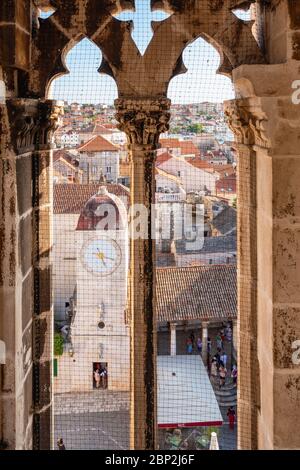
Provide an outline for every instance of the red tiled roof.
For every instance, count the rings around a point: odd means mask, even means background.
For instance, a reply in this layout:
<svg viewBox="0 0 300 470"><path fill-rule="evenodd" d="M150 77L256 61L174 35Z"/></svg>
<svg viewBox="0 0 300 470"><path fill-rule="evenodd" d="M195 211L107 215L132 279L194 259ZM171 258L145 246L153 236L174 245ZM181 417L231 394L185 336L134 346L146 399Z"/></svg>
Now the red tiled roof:
<svg viewBox="0 0 300 470"><path fill-rule="evenodd" d="M188 163L189 163L194 166L201 169L211 169L212 167L212 165L206 161L204 161L199 158L195 159L187 159Z"/></svg>
<svg viewBox="0 0 300 470"><path fill-rule="evenodd" d="M181 152L181 155L188 155L193 154L196 156L200 156L200 152L199 150L192 141L182 140L180 140L175 138L172 138L168 139L160 139L161 148L180 148Z"/></svg>
<svg viewBox="0 0 300 470"><path fill-rule="evenodd" d="M80 152L106 152L104 151L117 152L118 148L112 144L107 140L101 136L100 135L96 135L91 139L87 142L76 149Z"/></svg>
<svg viewBox="0 0 300 470"><path fill-rule="evenodd" d="M233 194L236 193L236 176L235 174L231 174L231 175L220 178L216 183L216 191L225 192L229 192Z"/></svg>
<svg viewBox="0 0 300 470"><path fill-rule="evenodd" d="M160 154L159 154L156 159L156 165L159 166L173 157L169 152L164 152Z"/></svg>
<svg viewBox="0 0 300 470"><path fill-rule="evenodd" d="M180 148L179 139L171 138L169 139L160 139L159 143L160 143L162 148Z"/></svg>
<svg viewBox="0 0 300 470"><path fill-rule="evenodd" d="M97 193L99 189L99 184L55 184L53 189L54 209L54 214L79 214L89 199ZM109 192L120 197L127 197L129 202L130 193L128 189L120 184L107 184L106 187Z"/></svg>
<svg viewBox="0 0 300 470"><path fill-rule="evenodd" d="M179 142L181 150L181 156L193 154L196 156L200 156L200 152L199 150L192 141L181 141Z"/></svg>
<svg viewBox="0 0 300 470"><path fill-rule="evenodd" d="M74 165L74 161L76 160L75 156L69 153L65 150L58 150L53 152L53 163L54 163L60 159L62 159L66 160L69 164Z"/></svg>
<svg viewBox="0 0 300 470"><path fill-rule="evenodd" d="M237 318L237 302L236 269L236 265L227 265L194 266L177 268L179 267L158 268L156 271L156 283L157 321L162 322L190 320L214 321L232 319Z"/></svg>
<svg viewBox="0 0 300 470"><path fill-rule="evenodd" d="M105 126L98 123L96 123L93 130L93 134L102 135L102 134L106 135L113 134L113 131L110 129L105 127Z"/></svg>

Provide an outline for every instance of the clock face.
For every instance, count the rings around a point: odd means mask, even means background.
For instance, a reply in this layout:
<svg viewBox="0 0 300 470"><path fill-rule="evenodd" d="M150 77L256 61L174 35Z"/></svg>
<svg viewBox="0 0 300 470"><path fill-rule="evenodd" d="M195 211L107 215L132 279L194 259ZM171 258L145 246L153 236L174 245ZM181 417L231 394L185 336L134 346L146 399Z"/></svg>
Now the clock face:
<svg viewBox="0 0 300 470"><path fill-rule="evenodd" d="M81 261L84 267L87 271L99 276L106 276L112 274L117 268L121 264L122 255L121 250L117 242L109 238L102 237L96 239L88 240L83 246L81 252Z"/></svg>

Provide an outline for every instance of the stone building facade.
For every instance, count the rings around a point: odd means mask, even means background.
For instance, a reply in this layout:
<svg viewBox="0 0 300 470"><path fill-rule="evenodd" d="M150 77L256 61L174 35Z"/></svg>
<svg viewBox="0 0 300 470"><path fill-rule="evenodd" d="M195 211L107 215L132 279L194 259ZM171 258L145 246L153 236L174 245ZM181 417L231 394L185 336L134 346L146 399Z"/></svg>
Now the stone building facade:
<svg viewBox="0 0 300 470"><path fill-rule="evenodd" d="M243 449L299 448L300 424L299 387L300 367L293 354L300 335L299 208L300 141L299 74L300 48L300 6L298 0L151 0L152 8L168 11L171 15L167 20L154 23L154 35L144 55L140 54L131 36L131 23L115 19L113 14L135 7L133 0L95 2L91 0L3 0L0 6L0 81L2 90L0 104L0 198L0 339L6 343L6 363L1 365L0 398L0 441L12 449L45 449L51 446L52 413L51 408L52 310L50 253L52 242L52 192L50 184L53 137L62 107L61 103L46 98L52 78L66 72L63 59L70 48L83 37L91 39L102 51L103 59L100 71L111 75L117 84L119 97L115 104L120 128L127 133L131 162L132 202L145 204L149 209L154 198L154 163L160 135L168 129L170 102L167 98L167 88L172 77L183 72L182 54L186 46L201 35L219 51L221 60L220 72L232 77L237 99L226 103L226 114L235 137L238 154L238 258L239 395L238 399L239 447ZM131 244L131 355L131 446L138 449L156 447L156 401L154 293L155 277L155 248L152 240L134 240ZM231 9L246 8L256 6L256 28L232 15ZM57 10L47 19L38 19L39 8Z"/></svg>

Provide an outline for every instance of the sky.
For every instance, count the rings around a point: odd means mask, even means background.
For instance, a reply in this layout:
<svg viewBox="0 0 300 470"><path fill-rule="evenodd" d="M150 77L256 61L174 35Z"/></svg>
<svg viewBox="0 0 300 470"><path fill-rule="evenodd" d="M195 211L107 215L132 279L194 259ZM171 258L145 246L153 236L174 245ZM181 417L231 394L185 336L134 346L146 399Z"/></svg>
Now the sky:
<svg viewBox="0 0 300 470"><path fill-rule="evenodd" d="M57 78L52 84L52 98L73 102L98 104L99 103L112 104L117 97L117 86L112 78L97 71L101 63L102 55L98 47L87 39L83 39L67 54L66 61L70 74ZM175 77L171 80L168 91L168 96L174 103L181 104L206 101L219 102L235 97L230 79L221 75L217 75L216 71L220 63L219 55L216 50L202 39L198 39L185 49L183 56L184 64L188 70L186 74ZM169 15L163 12L150 12L150 0L136 0L136 12L124 12L115 17L122 21L134 20L133 38L142 54L144 53L152 37L151 22L166 19ZM241 17L245 18L245 13L241 13Z"/></svg>

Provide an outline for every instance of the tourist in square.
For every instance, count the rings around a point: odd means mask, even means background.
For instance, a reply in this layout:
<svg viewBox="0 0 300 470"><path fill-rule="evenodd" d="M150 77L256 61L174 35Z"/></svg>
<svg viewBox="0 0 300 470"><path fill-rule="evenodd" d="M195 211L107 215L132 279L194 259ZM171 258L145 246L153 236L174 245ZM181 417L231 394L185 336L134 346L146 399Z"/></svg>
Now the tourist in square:
<svg viewBox="0 0 300 470"><path fill-rule="evenodd" d="M186 345L187 349L187 353L190 354L192 354L193 350L193 344L191 339L190 336L187 340L187 344Z"/></svg>
<svg viewBox="0 0 300 470"><path fill-rule="evenodd" d="M58 450L66 450L64 443L62 438L59 438L57 442Z"/></svg>
<svg viewBox="0 0 300 470"><path fill-rule="evenodd" d="M213 380L217 380L216 379L218 375L218 366L217 361L214 357L211 364L211 369L210 373Z"/></svg>
<svg viewBox="0 0 300 470"><path fill-rule="evenodd" d="M197 340L197 349L200 354L202 353L202 341L200 337L198 337Z"/></svg>
<svg viewBox="0 0 300 470"><path fill-rule="evenodd" d="M227 416L229 420L229 428L232 430L234 430L235 416L235 411L233 407L231 405L228 409L227 414Z"/></svg>
<svg viewBox="0 0 300 470"><path fill-rule="evenodd" d="M207 350L210 355L211 352L211 340L209 336L207 339Z"/></svg>
<svg viewBox="0 0 300 470"><path fill-rule="evenodd" d="M221 337L220 333L218 333L216 337L216 345L218 350L222 350L223 346L222 338Z"/></svg>
<svg viewBox="0 0 300 470"><path fill-rule="evenodd" d="M226 355L225 351L223 351L220 357L220 361L226 369L227 365L227 353Z"/></svg>
<svg viewBox="0 0 300 470"><path fill-rule="evenodd" d="M225 367L224 366L220 366L219 371L219 384L220 388L224 386L225 384L227 371Z"/></svg>
<svg viewBox="0 0 300 470"><path fill-rule="evenodd" d="M94 371L94 375L95 385L97 389L100 388L100 381L101 379L99 370L98 368Z"/></svg>
<svg viewBox="0 0 300 470"><path fill-rule="evenodd" d="M232 330L230 324L228 324L225 330L226 340L229 342L231 342L232 338Z"/></svg>
<svg viewBox="0 0 300 470"><path fill-rule="evenodd" d="M231 373L231 377L233 381L234 384L238 383L237 382L237 366L235 365L233 365Z"/></svg>

